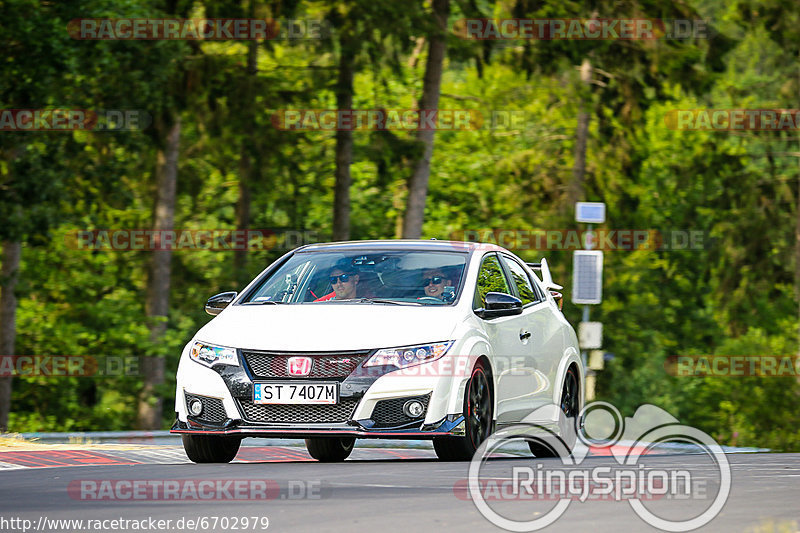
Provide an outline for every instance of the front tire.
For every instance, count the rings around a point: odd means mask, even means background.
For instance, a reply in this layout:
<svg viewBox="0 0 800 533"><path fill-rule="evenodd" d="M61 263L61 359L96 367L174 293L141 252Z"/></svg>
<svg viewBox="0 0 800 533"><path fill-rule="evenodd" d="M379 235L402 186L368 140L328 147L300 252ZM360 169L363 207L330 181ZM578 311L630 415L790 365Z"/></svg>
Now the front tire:
<svg viewBox="0 0 800 533"><path fill-rule="evenodd" d="M465 423L465 437L437 437L433 439L433 445L436 453L440 460L447 461L466 461L471 460L480 444L490 435L493 425L493 394L488 375L484 364L479 362L474 369L465 391L463 412Z"/></svg>
<svg viewBox="0 0 800 533"><path fill-rule="evenodd" d="M196 463L228 463L234 459L238 452L241 442L241 438L209 435L193 435L183 434L182 439L183 447L189 459Z"/></svg>
<svg viewBox="0 0 800 533"><path fill-rule="evenodd" d="M321 462L340 462L345 460L351 453L354 447L355 438L324 437L322 438L309 438L305 440L306 447L310 455L315 459Z"/></svg>

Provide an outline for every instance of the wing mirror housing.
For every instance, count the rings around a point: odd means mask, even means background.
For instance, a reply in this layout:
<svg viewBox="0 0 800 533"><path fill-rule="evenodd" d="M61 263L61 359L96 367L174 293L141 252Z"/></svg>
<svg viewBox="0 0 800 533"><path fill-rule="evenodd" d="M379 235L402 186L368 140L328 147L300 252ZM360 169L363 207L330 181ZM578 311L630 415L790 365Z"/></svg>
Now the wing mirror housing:
<svg viewBox="0 0 800 533"><path fill-rule="evenodd" d="M522 313L522 302L520 299L508 294L495 292L488 292L485 298L485 307L474 310L477 315L486 320L501 317L518 315Z"/></svg>
<svg viewBox="0 0 800 533"><path fill-rule="evenodd" d="M231 303L236 297L238 293L233 291L229 292L224 292L213 296L209 298L205 306L205 311L210 315L217 315Z"/></svg>

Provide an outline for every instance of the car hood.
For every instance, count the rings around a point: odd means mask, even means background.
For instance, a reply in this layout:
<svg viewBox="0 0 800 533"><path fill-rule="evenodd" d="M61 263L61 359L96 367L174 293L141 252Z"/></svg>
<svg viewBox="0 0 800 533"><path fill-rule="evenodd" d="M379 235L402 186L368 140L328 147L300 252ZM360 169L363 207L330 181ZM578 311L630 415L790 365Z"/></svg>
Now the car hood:
<svg viewBox="0 0 800 533"><path fill-rule="evenodd" d="M333 351L360 350L418 344L449 340L463 312L454 307L406 306L379 304L356 304L323 303L307 305L271 305L249 306L234 305L226 309L199 331L195 339L223 346L259 350L290 351Z"/></svg>

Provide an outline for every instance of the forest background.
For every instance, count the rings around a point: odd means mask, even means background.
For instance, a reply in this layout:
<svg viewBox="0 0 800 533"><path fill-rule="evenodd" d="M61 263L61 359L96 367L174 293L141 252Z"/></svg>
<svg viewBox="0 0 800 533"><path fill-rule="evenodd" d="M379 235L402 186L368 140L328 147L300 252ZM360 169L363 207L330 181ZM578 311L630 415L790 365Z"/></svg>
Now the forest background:
<svg viewBox="0 0 800 533"><path fill-rule="evenodd" d="M605 251L603 303L592 308L592 319L604 323L605 368L598 373L597 395L631 416L639 404L655 404L727 444L800 451L800 385L795 377L678 377L666 372L670 356L695 354L795 356L798 352L800 261L800 143L797 126L770 131L677 127L674 118L680 109L798 109L800 91L800 3L788 0L623 0L619 1L433 0L429 2L268 0L81 0L67 1L1 0L0 109L133 110L145 119L118 130L15 131L4 122L0 132L0 234L2 242L0 305L0 354L88 356L106 371L122 358L136 361L132 369L93 376L0 376L0 428L15 432L168 428L172 421L175 371L181 348L208 318L202 307L208 296L238 289L297 242L415 237L445 239L479 231L486 241L509 229L514 235L584 229L574 221L574 201L603 201L608 207L604 230L644 230L666 235L695 232L699 244L682 249L622 249ZM469 38L463 19L596 19L702 21L689 35L647 39ZM138 19L268 19L283 31L269 38L250 40L141 40L76 38L75 19ZM484 118L467 128L335 130L308 126L291 132L279 121L286 109L436 110L464 110ZM76 235L100 229L270 230L263 249L82 249ZM543 249L514 242L511 248L528 262L546 256L565 291L565 314L576 325L582 310L570 301L572 252L561 245Z"/></svg>

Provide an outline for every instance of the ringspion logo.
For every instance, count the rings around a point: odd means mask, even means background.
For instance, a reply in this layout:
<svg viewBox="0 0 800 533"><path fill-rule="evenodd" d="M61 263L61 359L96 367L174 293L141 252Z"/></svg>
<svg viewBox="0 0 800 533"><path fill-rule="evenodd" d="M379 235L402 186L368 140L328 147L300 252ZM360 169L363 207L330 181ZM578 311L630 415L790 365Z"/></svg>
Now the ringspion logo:
<svg viewBox="0 0 800 533"><path fill-rule="evenodd" d="M623 418L615 407L605 402L588 404L576 417L569 417L556 405L542 406L516 426L506 427L494 433L478 447L469 467L467 480L459 480L453 485L454 495L461 499L471 499L478 511L491 523L506 530L520 532L537 531L557 521L571 505L589 501L626 501L636 515L653 527L673 532L686 532L708 524L721 512L731 491L731 469L723 450L713 438L698 429L681 424L664 410L652 405L641 406L631 418ZM545 464L538 461L527 464L519 457L512 462L488 461L507 445L529 445L535 454L554 458ZM690 447L702 463L699 475L686 467L686 460L650 453L659 447L676 444ZM590 447L609 449L612 465L585 461ZM581 449L574 447L578 439L586 445ZM585 430L591 426L594 440ZM553 422L540 424L541 419Z"/></svg>

